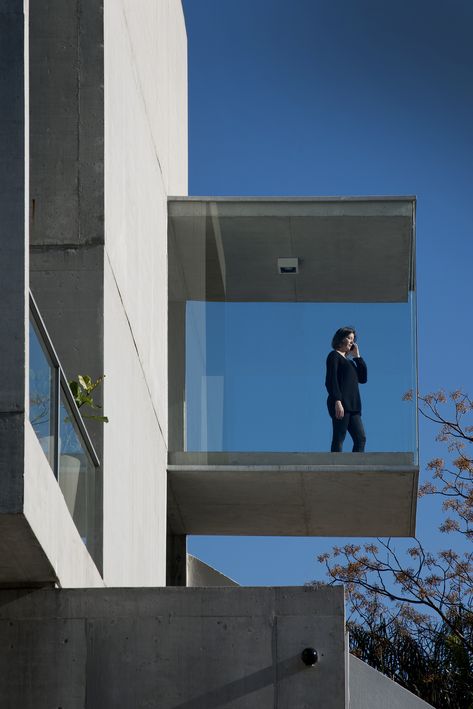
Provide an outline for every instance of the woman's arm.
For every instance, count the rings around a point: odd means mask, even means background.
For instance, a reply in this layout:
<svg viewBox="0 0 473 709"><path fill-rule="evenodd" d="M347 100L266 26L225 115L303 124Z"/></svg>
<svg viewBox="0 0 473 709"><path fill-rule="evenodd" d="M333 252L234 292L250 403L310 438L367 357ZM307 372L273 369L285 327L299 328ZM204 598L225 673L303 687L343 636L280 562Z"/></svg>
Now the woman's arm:
<svg viewBox="0 0 473 709"><path fill-rule="evenodd" d="M328 355L326 364L327 366L325 384L328 392L331 397L337 401L342 401L342 392L341 392L338 380L338 368L340 357L334 350Z"/></svg>
<svg viewBox="0 0 473 709"><path fill-rule="evenodd" d="M360 356L353 360L355 365L359 383L363 384L367 382L367 366L365 362Z"/></svg>
<svg viewBox="0 0 473 709"><path fill-rule="evenodd" d="M353 358L357 373L359 383L363 384L367 382L367 367L365 362L361 357L358 345L354 343L350 354Z"/></svg>

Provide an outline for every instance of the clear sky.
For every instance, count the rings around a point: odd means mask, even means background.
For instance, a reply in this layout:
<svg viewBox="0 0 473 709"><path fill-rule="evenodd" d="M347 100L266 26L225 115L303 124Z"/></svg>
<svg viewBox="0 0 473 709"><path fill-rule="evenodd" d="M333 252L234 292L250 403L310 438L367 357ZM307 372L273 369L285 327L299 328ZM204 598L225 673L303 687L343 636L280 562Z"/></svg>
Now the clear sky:
<svg viewBox="0 0 473 709"><path fill-rule="evenodd" d="M217 0L184 0L189 57L189 195L417 195L417 248L419 371L421 391L462 387L473 393L471 357L473 346L472 291L473 235L471 214L473 193L473 4L468 0L451 0L448 4L432 0ZM245 585L300 584L323 575L314 557L331 546L332 540L310 539L192 537L188 550ZM417 534L433 548L443 541L435 531L439 516L435 504L419 501ZM437 452L431 428L420 422L421 468Z"/></svg>

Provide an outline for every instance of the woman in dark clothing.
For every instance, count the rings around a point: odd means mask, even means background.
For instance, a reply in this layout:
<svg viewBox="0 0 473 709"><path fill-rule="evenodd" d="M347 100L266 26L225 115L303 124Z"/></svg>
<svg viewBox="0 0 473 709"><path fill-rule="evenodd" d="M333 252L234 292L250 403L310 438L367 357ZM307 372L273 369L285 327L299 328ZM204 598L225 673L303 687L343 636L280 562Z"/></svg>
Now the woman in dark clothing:
<svg viewBox="0 0 473 709"><path fill-rule="evenodd" d="M331 452L341 452L347 430L353 440L353 452L364 452L366 438L361 416L361 401L358 384L367 383L367 367L360 355L358 346L356 342L356 333L354 329L349 327L343 327L336 331L332 341L332 350L327 358L327 366L325 384L328 392L327 407L332 420L333 428L333 434L331 448Z"/></svg>

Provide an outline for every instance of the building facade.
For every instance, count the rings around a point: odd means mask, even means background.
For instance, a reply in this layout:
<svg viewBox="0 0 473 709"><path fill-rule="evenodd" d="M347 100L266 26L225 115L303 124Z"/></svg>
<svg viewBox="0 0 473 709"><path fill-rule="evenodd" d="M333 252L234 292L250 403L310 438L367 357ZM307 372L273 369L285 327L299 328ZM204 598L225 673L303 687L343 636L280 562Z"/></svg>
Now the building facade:
<svg viewBox="0 0 473 709"><path fill-rule="evenodd" d="M380 707L419 707L427 705L348 656L342 588L243 588L186 554L187 534L355 535L413 535L418 468L415 414L409 413L395 440L368 454L326 454L322 449L293 451L289 438L279 450L231 448L223 432L233 430L229 371L211 372L206 363L217 340L207 335L212 322L206 303L214 303L228 331L232 304L305 303L325 310L334 303L393 304L403 331L408 375L398 381L415 387L414 199L224 199L187 197L187 38L180 0L49 0L4 0L0 5L1 168L0 179L2 353L0 360L0 687L1 707L157 707L179 709L223 707ZM353 238L363 245L351 294L332 288L325 277ZM67 382L105 379L92 395L108 423L81 415ZM276 271L279 257L297 259L297 273ZM305 648L315 649L317 662L305 664L300 655ZM351 255L342 268L354 269Z"/></svg>

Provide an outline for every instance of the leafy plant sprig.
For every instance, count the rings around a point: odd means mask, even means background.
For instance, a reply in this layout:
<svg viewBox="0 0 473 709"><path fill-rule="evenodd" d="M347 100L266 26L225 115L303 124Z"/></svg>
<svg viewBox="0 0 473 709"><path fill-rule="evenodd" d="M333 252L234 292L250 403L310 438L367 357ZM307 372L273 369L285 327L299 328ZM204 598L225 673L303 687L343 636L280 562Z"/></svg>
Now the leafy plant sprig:
<svg viewBox="0 0 473 709"><path fill-rule="evenodd" d="M93 398L92 393L103 381L105 375L98 378L95 382L87 375L78 375L77 380L73 380L69 382L69 386L76 403L78 409L87 406L95 410L101 409L101 406L95 403ZM81 412L83 417L86 418L107 423L109 422L108 416L91 414L85 414Z"/></svg>

